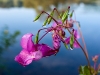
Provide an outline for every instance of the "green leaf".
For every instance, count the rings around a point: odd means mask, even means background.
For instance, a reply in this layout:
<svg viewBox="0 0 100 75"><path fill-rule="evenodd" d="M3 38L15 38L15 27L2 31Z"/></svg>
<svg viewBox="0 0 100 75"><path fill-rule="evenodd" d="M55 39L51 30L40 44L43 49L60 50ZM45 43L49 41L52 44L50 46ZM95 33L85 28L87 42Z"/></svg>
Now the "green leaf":
<svg viewBox="0 0 100 75"><path fill-rule="evenodd" d="M84 66L80 66L79 68L79 72L80 74L84 74Z"/></svg>
<svg viewBox="0 0 100 75"><path fill-rule="evenodd" d="M54 12L54 9L50 14L49 18L48 19L48 23L49 25L52 19L50 16L53 16Z"/></svg>
<svg viewBox="0 0 100 75"><path fill-rule="evenodd" d="M73 48L74 40L74 35L71 35L70 40L70 47Z"/></svg>
<svg viewBox="0 0 100 75"><path fill-rule="evenodd" d="M39 33L37 33L35 39L35 43L37 43L39 38Z"/></svg>
<svg viewBox="0 0 100 75"><path fill-rule="evenodd" d="M38 14L34 20L35 21L39 19L41 15L41 12L39 15Z"/></svg>
<svg viewBox="0 0 100 75"><path fill-rule="evenodd" d="M90 67L86 66L85 65L84 70L85 75L91 75L90 72L89 68Z"/></svg>
<svg viewBox="0 0 100 75"><path fill-rule="evenodd" d="M80 74L78 75L91 75L90 72L90 70L88 66L80 66L79 68L79 72Z"/></svg>

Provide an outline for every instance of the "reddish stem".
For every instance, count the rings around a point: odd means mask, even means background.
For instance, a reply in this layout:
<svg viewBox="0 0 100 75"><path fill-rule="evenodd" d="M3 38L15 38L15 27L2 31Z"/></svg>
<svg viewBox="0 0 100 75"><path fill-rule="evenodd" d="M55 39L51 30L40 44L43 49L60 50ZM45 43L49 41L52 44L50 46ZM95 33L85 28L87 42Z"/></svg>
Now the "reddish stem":
<svg viewBox="0 0 100 75"><path fill-rule="evenodd" d="M48 32L47 32L37 41L39 42Z"/></svg>

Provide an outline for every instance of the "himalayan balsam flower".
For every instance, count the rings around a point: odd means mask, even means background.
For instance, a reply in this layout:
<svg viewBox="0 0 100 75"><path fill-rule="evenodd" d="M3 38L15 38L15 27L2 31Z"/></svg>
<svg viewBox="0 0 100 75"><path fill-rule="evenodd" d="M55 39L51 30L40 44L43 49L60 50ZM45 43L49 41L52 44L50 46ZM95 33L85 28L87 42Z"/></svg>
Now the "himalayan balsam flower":
<svg viewBox="0 0 100 75"><path fill-rule="evenodd" d="M33 43L32 38L33 34L29 33L27 34L26 34L22 37L21 44L22 48L23 48L21 52L15 57L15 61L16 61L23 65L23 66L28 65L34 60L38 60L42 58L43 57L50 56L56 53L58 50L55 50L49 47L48 45L44 44L34 44L34 41Z"/></svg>
<svg viewBox="0 0 100 75"><path fill-rule="evenodd" d="M77 30L74 30L74 34L73 32L75 38L78 39L80 38L79 33L78 35ZM79 46L76 41L74 41L73 46L73 47L78 48L79 48ZM69 44L70 42L70 37L69 37L65 39L66 44Z"/></svg>

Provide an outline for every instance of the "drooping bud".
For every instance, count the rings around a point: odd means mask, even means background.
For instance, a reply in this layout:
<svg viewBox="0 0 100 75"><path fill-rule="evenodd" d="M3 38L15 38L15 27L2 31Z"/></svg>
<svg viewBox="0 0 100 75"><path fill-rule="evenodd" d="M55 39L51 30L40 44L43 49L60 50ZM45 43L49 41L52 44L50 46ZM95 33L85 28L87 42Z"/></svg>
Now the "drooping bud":
<svg viewBox="0 0 100 75"><path fill-rule="evenodd" d="M64 45L67 50L68 48L68 46L65 42Z"/></svg>
<svg viewBox="0 0 100 75"><path fill-rule="evenodd" d="M42 13L39 14L39 16L38 14L34 20L35 21L39 19Z"/></svg>
<svg viewBox="0 0 100 75"><path fill-rule="evenodd" d="M68 6L68 8L64 13L62 17L62 21L64 24L65 21L68 17L69 10L70 8Z"/></svg>
<svg viewBox="0 0 100 75"><path fill-rule="evenodd" d="M74 35L71 35L70 40L70 46L73 50L74 39Z"/></svg>
<svg viewBox="0 0 100 75"><path fill-rule="evenodd" d="M53 16L54 12L54 9L50 14L49 18L48 19L48 23L49 25L52 19L50 16Z"/></svg>
<svg viewBox="0 0 100 75"><path fill-rule="evenodd" d="M43 26L46 26L47 22L48 22L48 18L44 21Z"/></svg>

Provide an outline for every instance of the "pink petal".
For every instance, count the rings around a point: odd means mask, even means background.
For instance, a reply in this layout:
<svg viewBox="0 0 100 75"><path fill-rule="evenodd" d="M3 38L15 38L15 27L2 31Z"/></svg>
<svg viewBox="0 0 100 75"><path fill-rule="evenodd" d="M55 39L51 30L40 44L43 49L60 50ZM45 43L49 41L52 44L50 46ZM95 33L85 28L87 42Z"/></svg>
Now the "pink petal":
<svg viewBox="0 0 100 75"><path fill-rule="evenodd" d="M23 48L29 51L34 50L33 47L34 49L34 44L32 40L33 33L32 35L32 33L28 33L24 35L21 40L21 44L22 48Z"/></svg>
<svg viewBox="0 0 100 75"><path fill-rule="evenodd" d="M77 31L78 30L74 30L74 35L76 39L79 39L80 37Z"/></svg>
<svg viewBox="0 0 100 75"><path fill-rule="evenodd" d="M39 49L42 53L43 57L50 56L56 53L57 51L58 50L54 50L47 45L45 44L40 44L42 45L38 46L38 51Z"/></svg>
<svg viewBox="0 0 100 75"><path fill-rule="evenodd" d="M52 27L56 27L57 25L55 21L52 26ZM62 21L60 20L57 22L60 24L62 24Z"/></svg>
<svg viewBox="0 0 100 75"><path fill-rule="evenodd" d="M65 39L66 44L69 44L70 42L70 37L69 37Z"/></svg>
<svg viewBox="0 0 100 75"><path fill-rule="evenodd" d="M23 66L28 65L31 63L34 57L33 55L35 54L31 54L26 50L22 50L19 55L18 54L15 58L15 62L16 61L23 65Z"/></svg>
<svg viewBox="0 0 100 75"><path fill-rule="evenodd" d="M80 48L80 47L75 40L73 45L75 49L76 48Z"/></svg>
<svg viewBox="0 0 100 75"><path fill-rule="evenodd" d="M34 54L34 59L32 60L38 60L42 58L42 52L40 51L35 51Z"/></svg>

